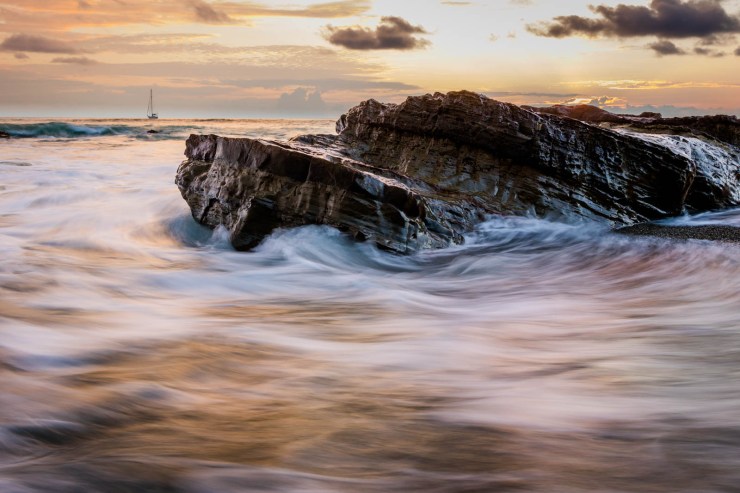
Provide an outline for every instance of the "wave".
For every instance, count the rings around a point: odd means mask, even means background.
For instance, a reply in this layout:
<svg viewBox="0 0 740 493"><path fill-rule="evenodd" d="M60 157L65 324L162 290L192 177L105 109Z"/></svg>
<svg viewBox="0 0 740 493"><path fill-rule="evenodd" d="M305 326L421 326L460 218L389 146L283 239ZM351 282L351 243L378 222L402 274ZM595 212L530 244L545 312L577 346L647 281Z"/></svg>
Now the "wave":
<svg viewBox="0 0 740 493"><path fill-rule="evenodd" d="M62 122L50 122L19 124L12 124L6 123L0 124L0 132L15 138L77 138L111 136L130 136L134 138L160 139L165 138L179 138L191 128L177 126L173 126L153 128L150 126L114 125L97 125Z"/></svg>
<svg viewBox="0 0 740 493"><path fill-rule="evenodd" d="M718 225L723 225L740 227L740 207L722 210L706 212L694 215L684 214L686 215L656 221L656 223L672 226L687 226Z"/></svg>
<svg viewBox="0 0 740 493"><path fill-rule="evenodd" d="M44 123L22 124L4 124L0 125L0 131L4 132L13 137L24 138L49 137L71 138L85 136L92 136L115 135L132 133L133 127L125 126L96 126L66 123L62 122L46 122Z"/></svg>

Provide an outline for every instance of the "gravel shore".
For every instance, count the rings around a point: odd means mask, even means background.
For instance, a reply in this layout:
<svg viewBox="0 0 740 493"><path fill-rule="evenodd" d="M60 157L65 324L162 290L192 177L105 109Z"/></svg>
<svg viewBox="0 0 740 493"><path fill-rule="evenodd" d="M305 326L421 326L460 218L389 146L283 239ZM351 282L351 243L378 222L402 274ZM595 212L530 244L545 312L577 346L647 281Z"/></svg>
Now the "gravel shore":
<svg viewBox="0 0 740 493"><path fill-rule="evenodd" d="M740 227L721 225L676 226L670 226L647 223L620 228L614 231L619 233L633 235L643 235L674 239L697 239L740 243Z"/></svg>

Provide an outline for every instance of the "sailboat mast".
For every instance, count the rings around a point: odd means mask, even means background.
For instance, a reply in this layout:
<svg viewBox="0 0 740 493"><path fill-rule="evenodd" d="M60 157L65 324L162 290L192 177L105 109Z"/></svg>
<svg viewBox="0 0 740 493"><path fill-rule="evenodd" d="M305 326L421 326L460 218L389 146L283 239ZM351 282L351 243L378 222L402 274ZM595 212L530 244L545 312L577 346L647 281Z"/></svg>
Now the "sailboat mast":
<svg viewBox="0 0 740 493"><path fill-rule="evenodd" d="M156 119L159 117L158 116L155 111L153 101L153 89L150 89L150 98L148 104L147 113L147 117L150 119Z"/></svg>

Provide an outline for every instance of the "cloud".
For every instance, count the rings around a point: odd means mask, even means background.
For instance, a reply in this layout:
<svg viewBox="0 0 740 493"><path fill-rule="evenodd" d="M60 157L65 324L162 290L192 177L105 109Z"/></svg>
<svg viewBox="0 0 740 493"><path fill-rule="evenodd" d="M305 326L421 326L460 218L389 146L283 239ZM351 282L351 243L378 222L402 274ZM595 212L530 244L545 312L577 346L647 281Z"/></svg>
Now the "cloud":
<svg viewBox="0 0 740 493"><path fill-rule="evenodd" d="M331 44L354 50L377 50L390 49L403 50L420 49L430 45L429 41L414 36L414 34L429 34L422 26L414 26L402 18L390 16L381 18L380 24L374 29L357 26L339 28L330 25L326 27L325 37Z"/></svg>
<svg viewBox="0 0 740 493"><path fill-rule="evenodd" d="M444 0L440 3L444 5L455 6L468 6L473 5L473 2L467 1L466 1Z"/></svg>
<svg viewBox="0 0 740 493"><path fill-rule="evenodd" d="M191 2L191 6L193 7L195 14L197 20L202 22L215 24L228 23L232 23L235 21L229 15L222 11L217 11L209 4L203 1L196 0Z"/></svg>
<svg viewBox="0 0 740 493"><path fill-rule="evenodd" d="M647 46L651 49L659 56L676 55L684 55L687 53L685 51L677 46L673 42L666 40L661 40L650 44Z"/></svg>
<svg viewBox="0 0 740 493"><path fill-rule="evenodd" d="M372 90L403 91L420 90L419 86L393 81L370 80L364 79L331 78L321 79L303 79L288 78L284 79L246 79L242 80L230 79L221 80L222 84L245 88L282 88L299 85L303 88L312 88L318 92L343 91L360 91L364 92Z"/></svg>
<svg viewBox="0 0 740 493"><path fill-rule="evenodd" d="M491 92L489 91L484 94L492 98L501 97L522 96L537 97L560 98L572 98L579 95L574 93L558 93L536 92L529 92L507 91L495 91Z"/></svg>
<svg viewBox="0 0 740 493"><path fill-rule="evenodd" d="M693 51L697 55L707 56L715 58L719 58L724 57L726 53L705 48L700 46L696 46Z"/></svg>
<svg viewBox="0 0 740 493"><path fill-rule="evenodd" d="M20 34L16 34L8 37L0 44L0 50L5 51L27 52L48 53L75 54L81 51L66 43L49 38L40 36Z"/></svg>
<svg viewBox="0 0 740 493"><path fill-rule="evenodd" d="M96 65L100 63L95 60L85 57L58 57L53 59L52 58L52 63L74 64L86 66Z"/></svg>
<svg viewBox="0 0 740 493"><path fill-rule="evenodd" d="M700 82L683 82L660 80L631 80L598 80L572 81L567 84L572 86L591 87L596 87L617 90L647 90L670 89L718 89L723 88L736 89L740 89L740 84L736 83Z"/></svg>
<svg viewBox="0 0 740 493"><path fill-rule="evenodd" d="M568 99L564 101L551 102L550 104L561 105L580 105L585 104L598 107L613 113L638 115L644 112L648 112L661 113L663 117L696 116L701 116L711 114L737 114L740 108L699 108L691 106L660 105L648 104L640 104L636 105L631 103L626 99L618 96L603 95L603 96L578 97Z"/></svg>
<svg viewBox="0 0 740 493"><path fill-rule="evenodd" d="M368 0L346 0L342 1L335 1L310 5L303 9L290 10L286 9L267 9L275 15L308 17L317 18L335 18L350 17L362 14L371 9L371 2Z"/></svg>
<svg viewBox="0 0 740 493"><path fill-rule="evenodd" d="M726 114L737 115L740 110L740 108L699 108L691 106L659 105L645 104L647 105L634 105L628 104L624 107L618 108L621 113L637 115L646 112L660 113L665 118L675 117L698 116L717 114Z"/></svg>
<svg viewBox="0 0 740 493"><path fill-rule="evenodd" d="M29 59L30 57L24 53L15 53L14 56L16 59L23 60Z"/></svg>
<svg viewBox="0 0 740 493"><path fill-rule="evenodd" d="M740 56L740 47L737 47L734 52L735 56Z"/></svg>
<svg viewBox="0 0 740 493"><path fill-rule="evenodd" d="M148 24L158 26L178 24L190 24L194 21L214 24L237 23L248 23L250 18L261 17L323 18L328 19L352 17L366 13L372 7L371 0L343 0L297 5L293 2L206 0L99 0L95 2L88 0L77 0L75 6L72 0L0 0L0 11L4 22L19 32L32 32L47 31L67 32L82 28Z"/></svg>
<svg viewBox="0 0 740 493"><path fill-rule="evenodd" d="M740 32L740 17L728 14L722 6L722 0L652 0L648 6L619 4L615 7L601 5L589 7L600 17L590 18L574 15L554 17L553 22L526 26L529 31L539 36L559 38L580 35L591 37L624 37L657 36L663 38L707 37L719 34Z"/></svg>
<svg viewBox="0 0 740 493"><path fill-rule="evenodd" d="M279 98L277 104L278 110L284 113L296 115L307 114L321 114L327 112L327 105L323 99L319 91L314 91L310 92L305 88L300 87L295 89L292 93L283 93Z"/></svg>

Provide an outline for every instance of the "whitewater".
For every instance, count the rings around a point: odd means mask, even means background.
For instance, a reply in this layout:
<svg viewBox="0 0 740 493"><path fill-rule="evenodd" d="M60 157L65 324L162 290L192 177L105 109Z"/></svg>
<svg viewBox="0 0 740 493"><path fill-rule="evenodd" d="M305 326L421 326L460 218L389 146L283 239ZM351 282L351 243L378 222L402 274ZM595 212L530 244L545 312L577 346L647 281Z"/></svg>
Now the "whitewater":
<svg viewBox="0 0 740 493"><path fill-rule="evenodd" d="M14 138L0 140L0 493L156 492L209 493L254 492L574 492L732 492L740 486L740 244L622 236L599 224L532 217L491 217L454 248L401 257L352 240L332 228L314 226L276 232L253 252L234 252L224 231L198 226L173 182L189 133L285 139L303 133L334 133L334 122L321 120L49 120L0 119L0 130ZM672 219L677 224L740 225L740 208Z"/></svg>

